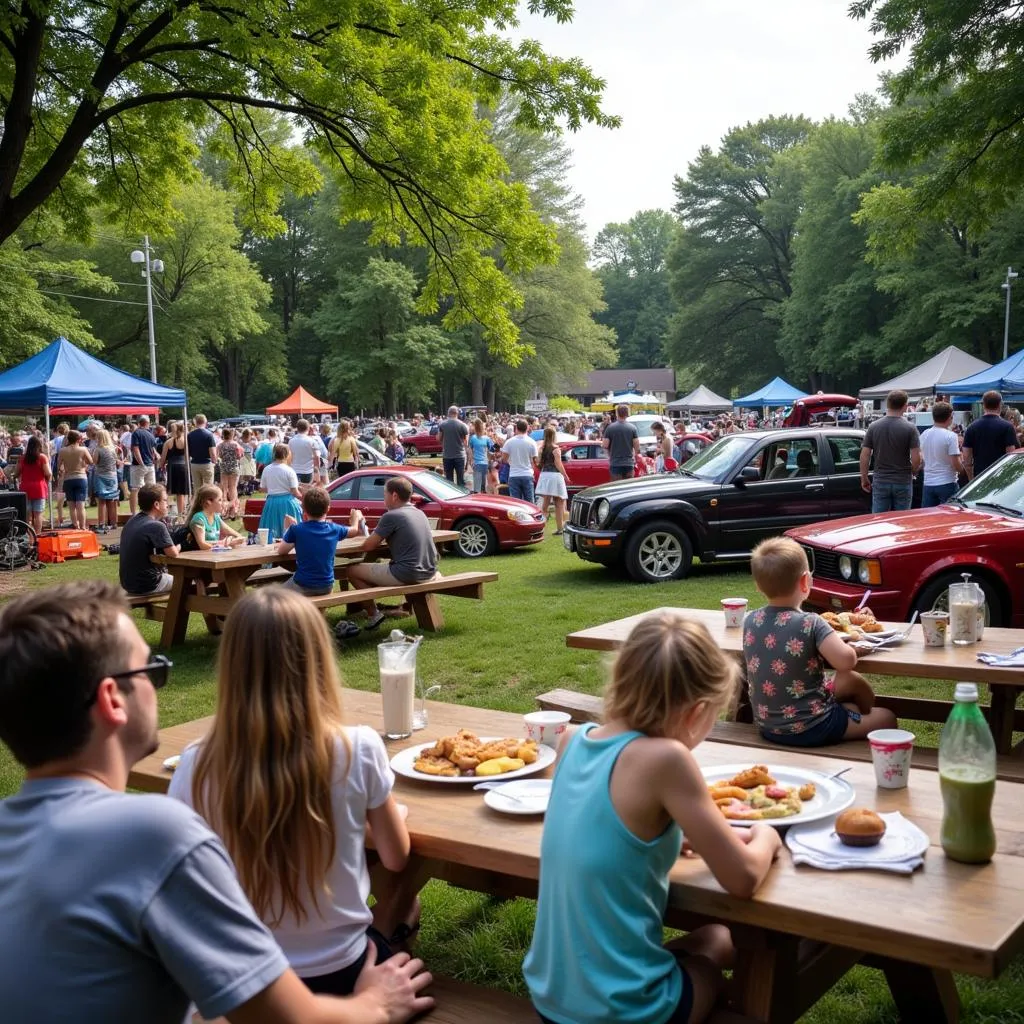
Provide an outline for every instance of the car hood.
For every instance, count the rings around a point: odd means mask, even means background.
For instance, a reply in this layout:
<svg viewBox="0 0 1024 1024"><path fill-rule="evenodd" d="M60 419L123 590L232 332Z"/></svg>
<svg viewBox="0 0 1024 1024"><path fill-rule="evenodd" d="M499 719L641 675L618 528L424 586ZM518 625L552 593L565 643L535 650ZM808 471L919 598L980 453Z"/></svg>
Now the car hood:
<svg viewBox="0 0 1024 1024"><path fill-rule="evenodd" d="M947 544L954 551L957 544L980 535L992 538L999 534L1024 530L1024 521L992 510L968 508L954 505L943 505L933 508L846 518L789 530L787 534L800 542L864 557L879 556L897 546L902 552L915 545Z"/></svg>
<svg viewBox="0 0 1024 1024"><path fill-rule="evenodd" d="M716 491L722 486L712 481L700 479L680 474L657 474L648 476L619 481L614 481L585 489L579 494L588 499L606 498L611 501L617 498L627 498L631 500L639 500L669 498L685 498L692 494L705 493L710 490Z"/></svg>
<svg viewBox="0 0 1024 1024"><path fill-rule="evenodd" d="M480 493L474 493L465 496L446 500L443 504L449 509L456 510L468 509L481 510L491 513L501 515L512 509L521 509L533 515L539 515L538 506L524 500L498 495L491 495Z"/></svg>

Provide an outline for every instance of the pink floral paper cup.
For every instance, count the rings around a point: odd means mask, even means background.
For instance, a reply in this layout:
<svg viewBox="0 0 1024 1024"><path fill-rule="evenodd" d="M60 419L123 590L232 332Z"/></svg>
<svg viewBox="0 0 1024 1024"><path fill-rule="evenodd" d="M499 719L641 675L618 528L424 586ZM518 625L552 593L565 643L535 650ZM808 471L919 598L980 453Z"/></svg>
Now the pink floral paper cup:
<svg viewBox="0 0 1024 1024"><path fill-rule="evenodd" d="M542 745L556 748L561 736L566 732L571 721L571 717L568 713L555 711L539 711L524 715L524 726L527 739L533 740Z"/></svg>
<svg viewBox="0 0 1024 1024"><path fill-rule="evenodd" d="M725 618L725 622L726 628L741 628L748 606L748 600L745 598L722 598L721 603Z"/></svg>
<svg viewBox="0 0 1024 1024"><path fill-rule="evenodd" d="M882 729L870 732L867 738L870 746L876 779L876 783L879 788L894 789L905 788L908 784L915 733L900 729Z"/></svg>

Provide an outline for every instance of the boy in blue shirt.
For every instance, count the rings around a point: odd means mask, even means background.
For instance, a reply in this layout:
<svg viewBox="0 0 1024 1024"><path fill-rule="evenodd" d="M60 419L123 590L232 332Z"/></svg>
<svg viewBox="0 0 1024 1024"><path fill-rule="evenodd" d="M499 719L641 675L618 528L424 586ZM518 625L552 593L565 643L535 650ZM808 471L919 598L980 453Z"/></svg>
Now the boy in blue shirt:
<svg viewBox="0 0 1024 1024"><path fill-rule="evenodd" d="M338 541L348 536L350 530L358 529L363 521L363 513L357 509L351 510L349 527L327 521L331 497L324 488L315 486L305 492L302 501L304 515L303 522L299 523L289 516L284 519L286 531L276 548L279 554L287 554L294 550L296 558L296 572L283 586L294 588L309 596L325 595L333 591L335 580L335 555Z"/></svg>

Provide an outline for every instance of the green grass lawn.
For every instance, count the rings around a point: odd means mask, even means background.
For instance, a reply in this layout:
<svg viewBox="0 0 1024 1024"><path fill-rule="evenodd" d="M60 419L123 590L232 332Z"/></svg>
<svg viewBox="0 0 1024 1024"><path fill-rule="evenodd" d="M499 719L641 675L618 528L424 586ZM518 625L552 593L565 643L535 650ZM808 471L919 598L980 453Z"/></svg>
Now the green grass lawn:
<svg viewBox="0 0 1024 1024"><path fill-rule="evenodd" d="M638 585L565 552L557 538L548 538L542 546L478 561L471 567L499 572L499 581L487 588L484 602L440 597L447 623L440 635L427 634L421 647L420 668L425 685L441 684L440 700L516 712L534 710L534 695L559 686L598 694L605 678L604 656L565 647L564 637L569 632L662 605L716 608L722 596L747 596L753 604L758 598L746 567L697 567L690 579L654 587ZM525 900L502 902L433 882L424 894L424 916L420 951L434 971L522 992L520 967L532 933L533 903ZM192 616L187 644L172 651L174 666L169 685L159 693L162 727L212 713L217 640L208 635L200 616ZM877 1024L898 1019L878 972L857 969L802 1019L810 1024ZM1019 959L997 983L959 977L965 1024L1024 1024L1024 959ZM377 687L376 635L361 635L339 655L344 684L367 691ZM96 560L52 566L24 577L29 586L43 586L70 579L98 576L117 579L117 559L103 554ZM879 678L875 685L885 692L949 700L953 685L946 681ZM6 750L0 747L0 797L16 790L21 773ZM938 726L924 723L910 724L922 742L936 744ZM160 624L138 620L149 643L158 642ZM470 567L468 563L446 559L441 570L448 573ZM384 628L415 629L414 619L389 621Z"/></svg>

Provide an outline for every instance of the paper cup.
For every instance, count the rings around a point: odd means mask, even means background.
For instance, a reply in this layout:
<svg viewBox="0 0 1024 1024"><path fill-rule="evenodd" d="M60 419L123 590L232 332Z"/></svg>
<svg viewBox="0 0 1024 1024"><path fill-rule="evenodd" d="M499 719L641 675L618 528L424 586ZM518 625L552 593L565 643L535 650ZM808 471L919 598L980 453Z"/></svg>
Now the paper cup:
<svg viewBox="0 0 1024 1024"><path fill-rule="evenodd" d="M948 612L936 611L922 613L921 618L925 645L931 647L941 647L945 645L948 630L949 618Z"/></svg>
<svg viewBox="0 0 1024 1024"><path fill-rule="evenodd" d="M867 737L870 745L877 786L881 788L892 789L906 788L908 784L912 753L915 734L901 729L882 729L870 732Z"/></svg>
<svg viewBox="0 0 1024 1024"><path fill-rule="evenodd" d="M565 712L551 711L538 711L523 716L526 738L547 746L556 747L558 740L566 731L571 720L571 715Z"/></svg>
<svg viewBox="0 0 1024 1024"><path fill-rule="evenodd" d="M727 628L741 628L748 605L748 600L745 598L723 598L721 603L725 617L725 624Z"/></svg>
<svg viewBox="0 0 1024 1024"><path fill-rule="evenodd" d="M269 528L261 528L257 530L258 544L264 546L269 544Z"/></svg>

